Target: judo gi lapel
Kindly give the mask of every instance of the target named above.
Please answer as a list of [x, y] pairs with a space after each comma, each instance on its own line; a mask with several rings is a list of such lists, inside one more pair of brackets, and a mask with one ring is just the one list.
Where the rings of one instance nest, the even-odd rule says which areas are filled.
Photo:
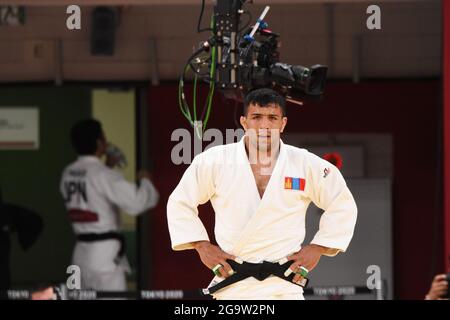
[[257, 187], [256, 182], [246, 151], [244, 137], [240, 142], [239, 149], [240, 157], [245, 157], [247, 164], [245, 171], [244, 169], [245, 179], [249, 179], [250, 183], [252, 186], [249, 192], [249, 205], [255, 207], [255, 211], [241, 233], [237, 241], [234, 245], [233, 250], [233, 255], [239, 255], [241, 251], [256, 230], [261, 220], [261, 216], [268, 213], [264, 209], [266, 201], [270, 201], [271, 193], [278, 192], [276, 183], [279, 179], [278, 178], [283, 167], [286, 155], [285, 156], [286, 151], [283, 143], [280, 138], [280, 151], [268, 183], [262, 198], [260, 196]]

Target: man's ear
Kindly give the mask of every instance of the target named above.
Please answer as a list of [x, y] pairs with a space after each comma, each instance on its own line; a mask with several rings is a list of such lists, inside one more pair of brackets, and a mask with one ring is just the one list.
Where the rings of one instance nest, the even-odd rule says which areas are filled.
[[282, 126], [280, 131], [282, 134], [284, 130], [286, 125], [287, 125], [287, 117], [283, 117], [282, 120]]
[[247, 125], [246, 120], [248, 119], [244, 116], [241, 116], [240, 119], [240, 123], [244, 130], [247, 131]]

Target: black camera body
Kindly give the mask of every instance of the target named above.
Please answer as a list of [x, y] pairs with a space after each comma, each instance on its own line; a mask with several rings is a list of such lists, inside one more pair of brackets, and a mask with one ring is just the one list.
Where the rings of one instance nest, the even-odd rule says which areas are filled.
[[314, 98], [320, 97], [323, 93], [327, 71], [327, 67], [323, 65], [314, 65], [309, 68], [303, 66], [286, 64], [279, 61], [278, 42], [279, 35], [266, 28], [267, 24], [261, 19], [257, 20], [258, 27], [257, 32], [251, 33], [253, 28], [248, 28], [242, 36], [239, 31], [241, 10], [243, 1], [237, 0], [218, 0], [214, 9], [214, 43], [217, 47], [217, 71], [216, 82], [217, 86], [226, 97], [241, 101], [247, 92], [257, 87], [271, 87], [291, 100]]

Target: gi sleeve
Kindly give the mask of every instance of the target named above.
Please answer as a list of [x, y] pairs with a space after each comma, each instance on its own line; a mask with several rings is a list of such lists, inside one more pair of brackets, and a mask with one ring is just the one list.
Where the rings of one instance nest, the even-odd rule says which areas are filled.
[[129, 182], [120, 174], [109, 169], [104, 171], [98, 179], [94, 182], [106, 197], [110, 201], [127, 213], [131, 215], [137, 215], [156, 206], [159, 199], [159, 194], [155, 187], [150, 180], [144, 178], [140, 180], [140, 185], [139, 187], [134, 183]]
[[198, 205], [206, 203], [212, 197], [215, 189], [214, 184], [213, 169], [210, 163], [204, 160], [204, 152], [195, 158], [183, 175], [179, 183], [170, 196], [167, 205], [167, 215], [169, 231], [171, 239], [172, 249], [177, 251], [180, 250], [193, 249], [192, 242], [201, 241], [209, 241], [209, 236], [202, 222], [198, 216]]
[[357, 217], [357, 207], [353, 197], [339, 169], [330, 163], [323, 159], [317, 157], [311, 162], [310, 173], [310, 179], [311, 183], [309, 192], [311, 199], [315, 205], [324, 210], [320, 220], [318, 232], [315, 235], [311, 243], [345, 252], [353, 236], [355, 226]]

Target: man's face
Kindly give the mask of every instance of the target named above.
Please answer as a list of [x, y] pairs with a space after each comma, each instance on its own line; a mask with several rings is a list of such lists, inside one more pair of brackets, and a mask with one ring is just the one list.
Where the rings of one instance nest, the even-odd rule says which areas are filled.
[[287, 117], [283, 117], [281, 107], [277, 104], [272, 104], [262, 107], [257, 104], [250, 104], [248, 108], [246, 116], [241, 116], [240, 121], [248, 136], [251, 144], [255, 146], [259, 150], [263, 150], [270, 151], [272, 145], [278, 145], [280, 135], [283, 131], [287, 123]]

